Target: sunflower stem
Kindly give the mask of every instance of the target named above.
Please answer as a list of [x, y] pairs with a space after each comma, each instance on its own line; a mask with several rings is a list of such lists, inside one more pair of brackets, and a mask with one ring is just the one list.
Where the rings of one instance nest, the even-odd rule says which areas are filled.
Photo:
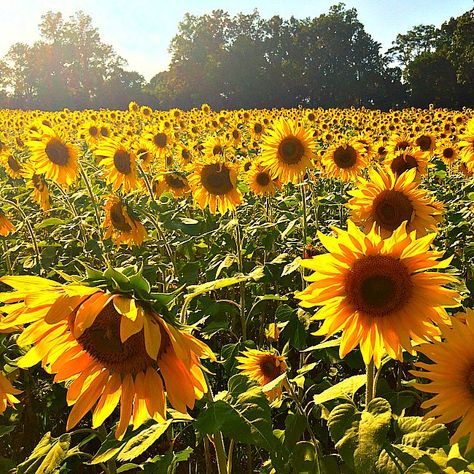
[[100, 235], [100, 230], [101, 222], [98, 209], [98, 203], [95, 195], [93, 191], [91, 183], [81, 163], [79, 165], [80, 174], [86, 186], [88, 193], [93, 205], [95, 218], [96, 222], [97, 230]]
[[[234, 217], [236, 221], [235, 233], [235, 237], [238, 265], [238, 269], [240, 273], [243, 273], [243, 241], [241, 229], [237, 214], [235, 211]], [[244, 341], [247, 339], [247, 332], [245, 310], [245, 291], [246, 287], [245, 282], [240, 282], [240, 310], [241, 332], [242, 337]]]
[[12, 275], [12, 267], [11, 263], [10, 256], [7, 252], [6, 240], [2, 239], [3, 255], [4, 253], [5, 258], [7, 273], [8, 275]]
[[366, 408], [370, 402], [374, 397], [375, 393], [374, 388], [374, 363], [372, 359], [366, 367], [367, 380], [366, 383]]

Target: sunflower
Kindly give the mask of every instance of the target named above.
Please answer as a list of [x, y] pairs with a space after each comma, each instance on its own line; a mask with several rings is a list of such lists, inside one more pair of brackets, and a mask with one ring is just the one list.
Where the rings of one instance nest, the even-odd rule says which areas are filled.
[[42, 132], [35, 135], [26, 143], [31, 152], [31, 159], [38, 174], [44, 174], [47, 179], [50, 179], [61, 185], [69, 186], [76, 180], [78, 173], [78, 151], [76, 147], [68, 143], [63, 135], [58, 133], [51, 128], [43, 125]]
[[209, 206], [210, 212], [214, 214], [217, 212], [224, 214], [228, 211], [234, 210], [242, 201], [242, 194], [237, 188], [237, 178], [238, 168], [237, 164], [227, 162], [223, 162], [216, 158], [197, 161], [191, 165], [193, 170], [192, 174], [187, 178], [192, 192], [194, 201], [203, 209]]
[[14, 288], [14, 292], [0, 294], [0, 300], [12, 305], [1, 308], [7, 314], [0, 324], [0, 330], [21, 324], [26, 326], [18, 338], [18, 346], [33, 346], [17, 363], [20, 368], [29, 368], [40, 362], [47, 372], [55, 375], [54, 382], [67, 382], [67, 403], [72, 406], [67, 423], [67, 430], [72, 429], [93, 407], [92, 424], [94, 428], [101, 426], [120, 403], [120, 418], [114, 435], [121, 440], [131, 421], [134, 430], [150, 418], [163, 422], [166, 416], [165, 390], [170, 404], [179, 412], [186, 413], [207, 391], [200, 358], [215, 358], [211, 350], [204, 344], [183, 330], [174, 327], [157, 314], [147, 302], [76, 283], [64, 285], [35, 276], [3, 277], [0, 281]]
[[352, 140], [347, 142], [333, 144], [327, 149], [322, 158], [322, 164], [324, 167], [324, 173], [329, 177], [338, 178], [346, 182], [355, 179], [361, 170], [366, 167], [365, 154], [365, 150], [364, 146], [361, 142]]
[[413, 147], [414, 143], [412, 138], [405, 133], [399, 134], [393, 134], [388, 141], [387, 146], [388, 151], [395, 154], [403, 151], [411, 147]]
[[227, 151], [229, 147], [228, 141], [222, 137], [216, 136], [209, 136], [203, 143], [203, 153], [206, 158], [220, 157], [221, 158], [225, 157]]
[[254, 194], [261, 196], [271, 196], [275, 195], [277, 189], [281, 189], [281, 183], [278, 178], [272, 178], [270, 171], [259, 163], [256, 161], [246, 174], [245, 178], [248, 185]]
[[155, 159], [155, 152], [152, 146], [147, 140], [141, 139], [133, 147], [135, 154], [139, 161], [141, 166], [145, 171], [149, 171]]
[[312, 167], [312, 160], [315, 150], [315, 146], [312, 135], [312, 132], [294, 122], [282, 119], [274, 124], [273, 130], [263, 137], [261, 159], [261, 164], [269, 170], [273, 178], [279, 178], [284, 185], [289, 182], [298, 183], [302, 178], [307, 169]]
[[9, 220], [4, 213], [0, 210], [0, 236], [1, 236], [5, 237], [11, 233], [15, 232], [15, 227]]
[[[241, 364], [236, 367], [245, 375], [263, 387], [287, 371], [286, 357], [274, 352], [249, 349], [243, 352], [241, 356], [235, 358]], [[267, 392], [267, 396], [273, 401], [281, 395], [281, 387], [276, 387]]]
[[398, 176], [414, 167], [417, 171], [416, 176], [419, 178], [426, 173], [429, 159], [429, 154], [420, 150], [416, 150], [413, 148], [408, 148], [403, 151], [397, 153], [387, 154], [384, 160], [383, 164], [390, 168], [395, 175]]
[[14, 396], [21, 393], [21, 391], [14, 388], [11, 383], [8, 379], [3, 372], [0, 372], [0, 416], [4, 413], [7, 407], [7, 405], [12, 406], [16, 403], [19, 403], [19, 400]]
[[351, 210], [351, 220], [363, 228], [367, 234], [375, 223], [383, 238], [390, 236], [403, 222], [407, 222], [407, 232], [415, 231], [419, 237], [425, 235], [428, 230], [436, 231], [437, 223], [441, 221], [443, 205], [432, 198], [428, 192], [419, 187], [415, 179], [417, 170], [413, 169], [397, 177], [388, 169], [379, 168], [377, 172], [373, 169], [369, 170], [369, 180], [359, 177], [357, 183], [357, 189], [348, 192], [352, 197], [346, 206]]
[[161, 159], [165, 158], [166, 155], [169, 150], [169, 148], [173, 141], [169, 130], [162, 126], [159, 130], [146, 133], [144, 137], [147, 141], [148, 140], [151, 146], [154, 150], [157, 158]]
[[471, 119], [467, 124], [464, 134], [460, 135], [458, 145], [460, 149], [460, 156], [462, 161], [470, 172], [474, 172], [474, 119]]
[[432, 152], [434, 149], [436, 145], [436, 140], [435, 136], [429, 133], [425, 132], [417, 137], [415, 140], [415, 144], [421, 151], [426, 152]]
[[14, 179], [20, 178], [22, 173], [22, 166], [19, 160], [14, 157], [12, 153], [8, 152], [0, 154], [0, 162], [9, 176]]
[[27, 187], [33, 189], [32, 195], [33, 199], [40, 207], [44, 211], [48, 211], [50, 207], [49, 193], [47, 183], [43, 175], [42, 174], [38, 174], [32, 166], [27, 164], [23, 167], [22, 172], [23, 177], [25, 178], [27, 183]]
[[116, 191], [122, 187], [124, 192], [127, 193], [135, 189], [137, 185], [136, 156], [134, 152], [127, 146], [114, 139], [103, 139], [95, 152], [96, 156], [101, 158], [100, 164], [106, 168], [106, 174], [108, 183], [112, 185], [113, 190]]
[[456, 443], [464, 436], [468, 435], [467, 452], [474, 447], [474, 346], [472, 342], [474, 338], [474, 311], [469, 309], [464, 313], [459, 313], [451, 319], [452, 326], [442, 325], [442, 339], [422, 346], [418, 350], [432, 360], [432, 364], [418, 362], [416, 366], [426, 370], [420, 371], [411, 371], [414, 375], [431, 381], [426, 384], [416, 383], [415, 387], [424, 392], [436, 395], [432, 398], [422, 403], [422, 408], [429, 409], [424, 418], [433, 417], [440, 423], [450, 423], [461, 418], [460, 423], [450, 440], [452, 444]]
[[315, 334], [328, 336], [342, 330], [339, 356], [343, 357], [359, 344], [366, 365], [372, 360], [379, 366], [385, 350], [391, 358], [402, 359], [402, 348], [413, 353], [413, 345], [439, 334], [437, 325], [450, 320], [444, 308], [457, 306], [458, 293], [441, 285], [457, 282], [456, 278], [446, 273], [426, 270], [447, 268], [451, 259], [439, 260], [443, 252], [429, 250], [435, 234], [416, 239], [415, 232], [408, 234], [404, 223], [385, 240], [377, 233], [375, 225], [367, 235], [360, 230], [349, 219], [347, 232], [336, 228], [337, 237], [330, 237], [319, 233], [319, 238], [329, 253], [302, 260], [301, 265], [316, 272], [306, 279], [312, 283], [304, 290], [296, 294], [302, 307], [323, 306], [312, 318], [325, 321]]
[[158, 198], [165, 192], [171, 192], [175, 198], [180, 198], [184, 196], [190, 192], [189, 184], [186, 176], [176, 172], [164, 172], [158, 179], [153, 182], [153, 190], [155, 194]]
[[142, 244], [147, 235], [146, 230], [139, 220], [133, 216], [121, 199], [114, 195], [110, 195], [107, 199], [105, 207], [104, 207], [106, 215], [103, 225], [105, 230], [104, 239], [111, 238], [115, 245], [119, 245], [124, 244], [130, 247], [134, 245], [139, 246]]
[[448, 165], [452, 165], [457, 159], [459, 154], [458, 145], [454, 144], [449, 140], [445, 140], [438, 143], [436, 148], [436, 152], [439, 157]]

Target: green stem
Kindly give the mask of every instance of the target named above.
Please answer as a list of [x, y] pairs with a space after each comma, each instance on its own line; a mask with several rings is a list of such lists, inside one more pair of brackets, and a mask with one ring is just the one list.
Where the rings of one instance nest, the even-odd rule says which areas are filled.
[[[300, 186], [301, 191], [302, 207], [303, 214], [302, 215], [302, 241], [303, 239], [302, 245], [302, 255], [304, 259], [305, 250], [307, 242], [307, 208], [306, 197], [305, 184], [301, 182], [301, 188]], [[301, 267], [302, 290], [306, 289], [307, 283], [305, 277], [305, 268]]]
[[[111, 459], [106, 462], [108, 473], [111, 474], [117, 474], [117, 467], [115, 461], [116, 460]], [[107, 436], [107, 432], [104, 425], [100, 425], [97, 430], [99, 438], [101, 439], [101, 442], [104, 442]]]
[[366, 367], [367, 380], [366, 383], [366, 408], [370, 402], [374, 397], [375, 393], [374, 392], [374, 363], [372, 359]]
[[12, 275], [12, 267], [11, 263], [10, 256], [7, 252], [7, 249], [6, 242], [3, 238], [2, 241], [3, 250], [5, 258], [7, 273], [8, 275]]
[[80, 174], [85, 184], [90, 198], [93, 204], [97, 229], [100, 235], [100, 233], [101, 221], [98, 209], [98, 204], [89, 179], [86, 172], [85, 171], [81, 164], [79, 166]]
[[[236, 212], [235, 214], [236, 224], [235, 233], [235, 237], [237, 257], [238, 269], [240, 273], [243, 273], [243, 242], [240, 224]], [[240, 313], [241, 329], [242, 337], [244, 341], [247, 339], [247, 332], [245, 310], [245, 292], [246, 286], [245, 281], [240, 283]]]
[[230, 441], [228, 454], [227, 469], [228, 474], [230, 474], [232, 473], [233, 465], [233, 453], [235, 445], [235, 443], [234, 439], [231, 439]]

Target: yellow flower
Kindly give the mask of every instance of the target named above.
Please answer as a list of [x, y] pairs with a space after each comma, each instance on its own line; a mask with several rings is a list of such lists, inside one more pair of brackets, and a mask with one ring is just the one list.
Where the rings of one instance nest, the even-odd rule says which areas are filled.
[[281, 181], [277, 178], [273, 179], [270, 171], [258, 162], [255, 162], [246, 174], [246, 181], [249, 187], [253, 192], [255, 194], [259, 196], [271, 196], [275, 195], [277, 189], [281, 189]]
[[329, 177], [338, 178], [346, 182], [355, 179], [360, 172], [366, 165], [364, 145], [358, 141], [353, 140], [347, 142], [334, 144], [329, 147], [324, 154], [322, 160], [322, 164], [324, 168], [324, 174]]
[[175, 198], [180, 198], [186, 195], [190, 192], [189, 182], [185, 176], [175, 172], [163, 172], [158, 179], [153, 182], [153, 190], [155, 194], [158, 198], [165, 192], [171, 192]]
[[13, 406], [15, 403], [19, 403], [19, 400], [14, 396], [21, 393], [21, 391], [14, 388], [11, 383], [8, 379], [3, 372], [0, 372], [0, 416], [4, 413], [8, 405]]
[[426, 174], [429, 158], [429, 154], [420, 150], [416, 150], [413, 148], [407, 148], [405, 150], [387, 155], [383, 162], [384, 165], [390, 168], [393, 173], [398, 176], [414, 167], [416, 170], [416, 176], [418, 180], [422, 175]]
[[23, 177], [25, 178], [27, 183], [27, 187], [33, 189], [32, 195], [33, 199], [40, 207], [44, 211], [48, 211], [50, 208], [50, 204], [48, 186], [46, 181], [43, 175], [37, 173], [32, 165], [27, 164], [23, 167], [22, 172]]
[[442, 204], [436, 201], [424, 190], [420, 188], [415, 180], [416, 170], [412, 169], [396, 178], [390, 169], [381, 169], [377, 170], [369, 170], [369, 181], [359, 176], [356, 189], [348, 193], [353, 196], [347, 205], [351, 212], [351, 220], [363, 228], [366, 233], [371, 229], [374, 223], [383, 237], [387, 237], [403, 223], [407, 222], [407, 232], [416, 231], [418, 236], [424, 236], [428, 230], [435, 231], [438, 223], [442, 217]]
[[320, 240], [330, 253], [302, 260], [301, 265], [314, 271], [307, 279], [311, 284], [304, 290], [295, 294], [301, 300], [300, 305], [306, 308], [321, 306], [312, 319], [323, 320], [323, 324], [315, 334], [328, 337], [341, 330], [340, 357], [344, 356], [359, 344], [366, 365], [373, 359], [378, 367], [385, 351], [391, 358], [402, 359], [402, 349], [413, 353], [413, 346], [439, 334], [438, 324], [450, 321], [444, 308], [457, 306], [458, 292], [442, 287], [446, 284], [456, 282], [456, 278], [446, 273], [426, 270], [447, 268], [451, 259], [439, 260], [443, 252], [429, 250], [435, 234], [416, 239], [415, 232], [407, 234], [404, 223], [388, 238], [384, 240], [376, 231], [375, 227], [366, 235], [348, 220], [348, 232], [335, 228], [338, 237], [331, 237], [318, 233]]
[[474, 172], [474, 119], [470, 119], [466, 126], [466, 130], [464, 134], [460, 135], [458, 145], [460, 149], [460, 156], [462, 161], [465, 165], [470, 173]]
[[120, 404], [120, 416], [115, 435], [121, 439], [131, 422], [134, 430], [150, 418], [163, 422], [166, 417], [165, 390], [170, 404], [183, 414], [208, 391], [199, 358], [214, 358], [212, 351], [204, 344], [186, 332], [170, 325], [146, 303], [126, 295], [116, 294], [75, 283], [64, 285], [35, 276], [3, 277], [0, 281], [14, 288], [14, 292], [0, 294], [0, 300], [7, 304], [1, 309], [7, 316], [0, 322], [0, 330], [21, 325], [26, 326], [18, 337], [17, 344], [22, 347], [33, 346], [18, 362], [19, 368], [29, 368], [40, 362], [47, 372], [54, 375], [54, 382], [68, 382], [67, 401], [72, 408], [67, 421], [67, 430], [72, 429], [93, 407], [92, 426], [97, 429]]
[[294, 122], [287, 121], [282, 119], [274, 124], [273, 130], [263, 137], [261, 159], [260, 157], [261, 164], [269, 170], [273, 178], [278, 178], [284, 184], [291, 182], [298, 183], [303, 177], [307, 169], [312, 167], [312, 160], [315, 150], [315, 146], [312, 135], [312, 132]]
[[[243, 353], [235, 359], [240, 363], [237, 367], [241, 372], [252, 380], [263, 386], [274, 380], [287, 371], [286, 357], [270, 351], [264, 351], [253, 349], [249, 349]], [[281, 387], [277, 387], [266, 393], [270, 400], [274, 400], [281, 395]]]
[[209, 160], [202, 160], [194, 162], [191, 166], [193, 170], [192, 174], [187, 178], [192, 191], [194, 201], [203, 209], [209, 207], [210, 212], [214, 214], [217, 212], [224, 214], [228, 211], [234, 210], [242, 201], [242, 195], [237, 188], [237, 165], [229, 162], [222, 162], [217, 158]]
[[22, 166], [20, 162], [13, 155], [13, 154], [8, 151], [4, 153], [0, 153], [0, 162], [9, 176], [14, 179], [20, 178], [22, 173]]
[[4, 237], [10, 234], [11, 233], [15, 232], [15, 227], [9, 220], [1, 210], [0, 211], [0, 236], [4, 236]]
[[426, 370], [420, 371], [412, 371], [413, 375], [430, 380], [427, 384], [416, 383], [415, 387], [422, 391], [434, 394], [434, 397], [422, 404], [422, 408], [429, 409], [424, 418], [435, 417], [437, 423], [450, 423], [456, 420], [462, 419], [450, 441], [453, 444], [457, 442], [464, 436], [469, 436], [467, 451], [474, 447], [474, 347], [474, 311], [468, 308], [465, 313], [459, 313], [451, 318], [452, 326], [442, 325], [442, 339], [422, 346], [418, 350], [432, 360], [432, 364], [418, 362], [416, 366]]

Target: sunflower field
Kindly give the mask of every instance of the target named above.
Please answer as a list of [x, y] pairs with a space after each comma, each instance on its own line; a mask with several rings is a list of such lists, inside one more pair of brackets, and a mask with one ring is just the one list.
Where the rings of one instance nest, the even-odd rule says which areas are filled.
[[474, 112], [432, 108], [383, 111], [364, 109], [291, 109], [214, 111], [205, 103], [200, 109], [156, 111], [132, 102], [127, 111], [96, 110], [55, 112], [0, 110], [0, 473], [320, 473], [474, 473]]

